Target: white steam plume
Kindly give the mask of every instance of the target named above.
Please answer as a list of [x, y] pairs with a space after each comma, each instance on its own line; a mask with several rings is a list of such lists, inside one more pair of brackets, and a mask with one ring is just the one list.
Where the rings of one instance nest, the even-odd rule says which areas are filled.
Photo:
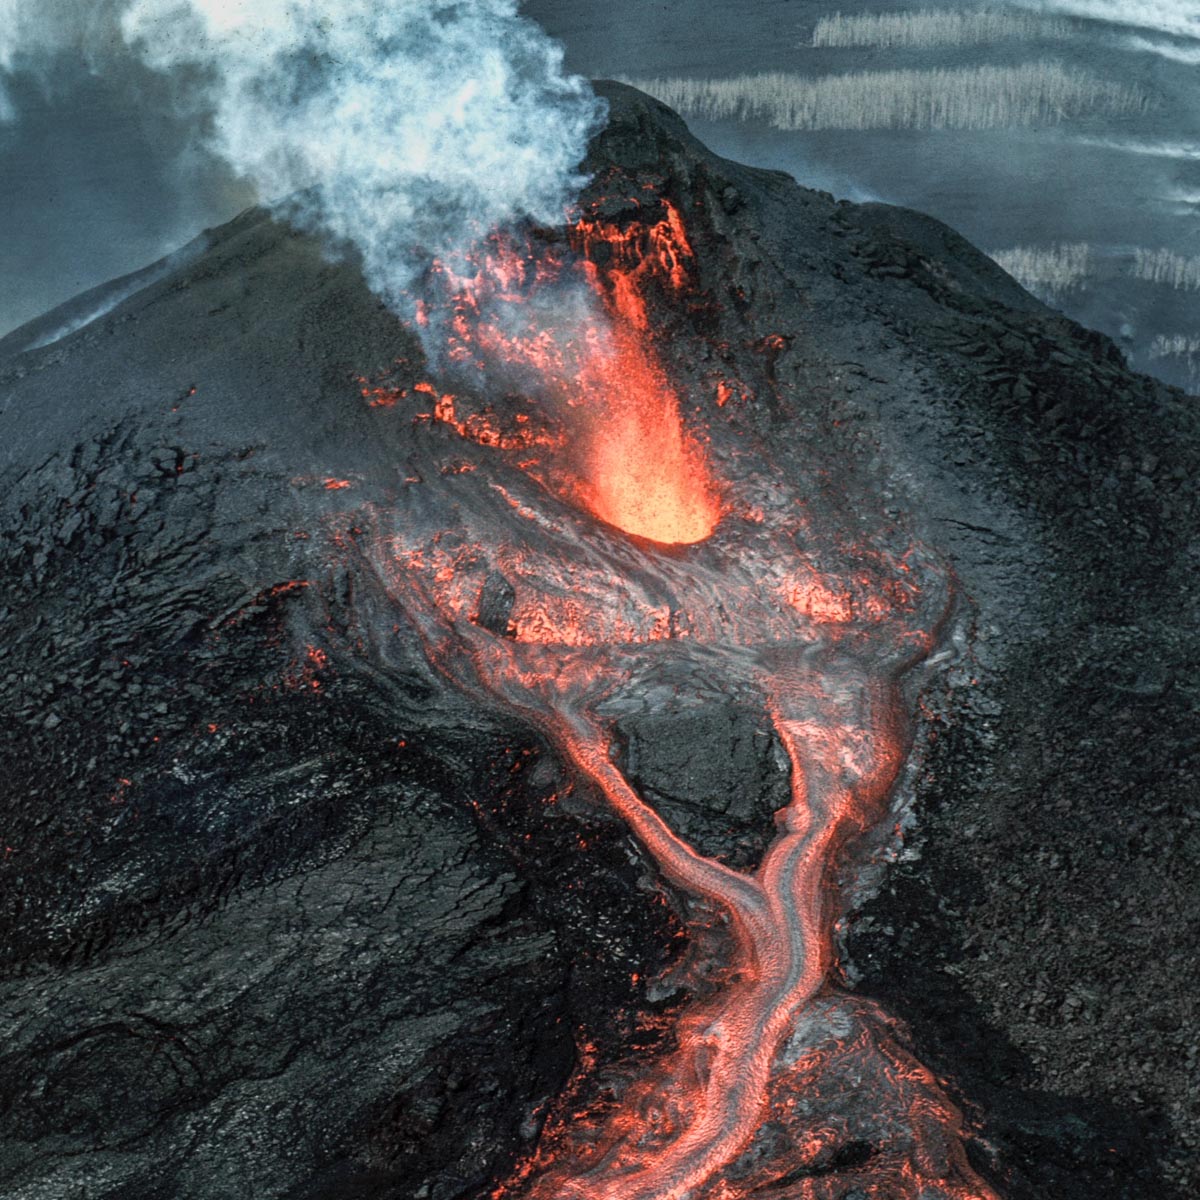
[[50, 56], [63, 50], [80, 54], [94, 69], [100, 70], [104, 61], [122, 46], [116, 23], [126, 0], [0, 0], [0, 73], [11, 73], [19, 70], [39, 74]]
[[369, 286], [396, 306], [430, 255], [450, 256], [481, 231], [523, 217], [557, 222], [580, 180], [576, 172], [602, 108], [583, 79], [563, 74], [561, 49], [534, 24], [518, 16], [513, 0], [131, 0], [120, 24], [124, 37], [152, 68], [194, 80], [211, 118], [210, 146], [240, 174], [253, 181], [264, 201], [281, 204], [298, 223], [359, 248]]
[[261, 201], [281, 208], [300, 225], [359, 248], [369, 285], [394, 306], [432, 255], [449, 257], [482, 230], [526, 217], [556, 223], [580, 181], [576, 171], [604, 109], [584, 79], [564, 73], [561, 48], [518, 12], [514, 0], [0, 0], [0, 121], [16, 119], [2, 76], [15, 72], [39, 73], [58, 51], [81, 54], [96, 71], [106, 71], [132, 52], [146, 64], [178, 81], [180, 103], [196, 114], [208, 148], [254, 185]]

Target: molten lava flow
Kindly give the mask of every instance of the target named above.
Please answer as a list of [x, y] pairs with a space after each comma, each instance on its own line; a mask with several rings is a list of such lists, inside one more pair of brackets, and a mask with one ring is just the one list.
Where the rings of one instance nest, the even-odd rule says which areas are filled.
[[587, 356], [577, 379], [576, 403], [592, 414], [603, 414], [592, 421], [580, 484], [580, 499], [595, 516], [633, 535], [668, 544], [692, 544], [709, 537], [721, 516], [715, 487], [701, 451], [684, 430], [676, 398], [640, 341], [628, 329], [617, 328], [611, 332], [609, 343]]
[[669, 217], [652, 226], [637, 225], [622, 232], [582, 220], [573, 231], [576, 248], [615, 247], [611, 268], [602, 274], [588, 258], [554, 259], [519, 252], [497, 237], [479, 257], [473, 276], [440, 267], [452, 291], [451, 361], [474, 364], [493, 377], [515, 377], [533, 390], [557, 414], [564, 435], [552, 460], [530, 462], [526, 468], [556, 493], [629, 534], [664, 544], [693, 544], [709, 536], [721, 518], [718, 487], [700, 445], [684, 426], [679, 402], [648, 344], [648, 317], [638, 286], [659, 271], [668, 286], [679, 289], [687, 284], [683, 262], [691, 253], [676, 210], [668, 205]]
[[[856, 1180], [868, 1195], [918, 1196], [946, 1200], [992, 1200], [994, 1193], [975, 1176], [961, 1148], [962, 1119], [930, 1073], [895, 1046], [887, 1019], [871, 1005], [838, 1000], [828, 984], [837, 907], [832, 878], [846, 846], [886, 815], [888, 796], [905, 758], [903, 721], [894, 684], [873, 680], [831, 645], [797, 663], [770, 655], [759, 667], [758, 683], [792, 767], [792, 803], [779, 817], [781, 832], [754, 873], [742, 874], [695, 852], [639, 797], [610, 758], [612, 736], [577, 704], [586, 682], [569, 678], [535, 683], [549, 712], [542, 723], [582, 774], [598, 786], [676, 887], [723, 907], [729, 918], [735, 952], [724, 991], [682, 1015], [674, 1051], [628, 1091], [621, 1108], [594, 1125], [579, 1119], [548, 1126], [536, 1157], [494, 1197], [528, 1196], [530, 1200], [730, 1200], [762, 1194], [819, 1200], [845, 1195], [846, 1172], [833, 1182], [818, 1168], [822, 1151], [857, 1142], [850, 1126], [816, 1107], [821, 1075], [836, 1064], [883, 1112], [870, 1131], [888, 1137], [875, 1163]], [[482, 646], [478, 667], [517, 706], [531, 712], [530, 675], [497, 679], [497, 657]], [[810, 1047], [815, 1011], [836, 1034]]]
[[[461, 688], [535, 724], [626, 824], [670, 886], [723, 926], [729, 959], [678, 1013], [673, 1040], [604, 1089], [605, 1102], [572, 1104], [548, 1120], [535, 1152], [493, 1195], [511, 1200], [837, 1200], [855, 1190], [877, 1199], [995, 1200], [966, 1160], [962, 1118], [936, 1079], [903, 1049], [901, 1032], [878, 1008], [833, 986], [835, 926], [848, 912], [847, 881], [885, 842], [897, 783], [909, 753], [917, 671], [945, 636], [952, 596], [944, 572], [914, 544], [897, 555], [866, 539], [848, 547], [827, 510], [788, 493], [777, 466], [714, 425], [705, 444], [685, 426], [678, 398], [651, 350], [649, 313], [689, 289], [692, 251], [677, 209], [663, 201], [661, 219], [620, 226], [581, 220], [571, 233], [575, 257], [493, 241], [471, 275], [442, 268], [450, 314], [445, 323], [450, 360], [460, 372], [481, 371], [498, 399], [489, 405], [421, 383], [411, 390], [427, 404], [414, 439], [413, 484], [373, 545], [379, 570], [439, 669]], [[754, 871], [741, 872], [691, 846], [638, 794], [614, 759], [616, 720], [655, 699], [683, 704], [729, 696], [766, 712], [790, 768], [791, 802], [777, 814], [778, 834]], [[557, 500], [585, 509], [605, 523], [589, 522]]]

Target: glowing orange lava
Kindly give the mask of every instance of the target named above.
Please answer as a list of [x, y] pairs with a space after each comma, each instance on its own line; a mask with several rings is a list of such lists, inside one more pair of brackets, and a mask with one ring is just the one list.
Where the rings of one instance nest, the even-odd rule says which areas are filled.
[[[467, 381], [452, 392], [418, 382], [413, 486], [372, 544], [378, 568], [437, 668], [464, 691], [533, 723], [622, 819], [666, 881], [724, 927], [729, 955], [717, 987], [681, 1008], [672, 1039], [600, 1104], [567, 1105], [548, 1120], [536, 1149], [492, 1195], [513, 1200], [830, 1200], [857, 1193], [875, 1200], [996, 1200], [966, 1159], [964, 1121], [940, 1082], [905, 1050], [894, 1023], [875, 1006], [834, 986], [835, 928], [849, 911], [845, 880], [884, 843], [871, 838], [896, 824], [892, 803], [912, 744], [913, 678], [946, 634], [953, 594], [943, 570], [914, 544], [896, 555], [867, 540], [851, 545], [835, 535], [833, 513], [808, 512], [768, 459], [752, 461], [740, 442], [722, 458], [685, 423], [680, 402], [654, 352], [651, 314], [690, 289], [693, 252], [678, 209], [664, 199], [657, 219], [617, 225], [594, 219], [576, 222], [567, 254], [492, 239], [470, 273], [441, 266], [448, 315], [441, 321], [451, 364]], [[691, 695], [737, 697], [767, 713], [791, 776], [791, 800], [776, 816], [777, 834], [756, 869], [742, 872], [692, 846], [639, 794], [614, 758], [616, 716], [624, 705], [689, 701]], [[721, 420], [750, 389], [719, 391], [710, 417]], [[439, 322], [434, 304], [421, 310], [427, 330]], [[471, 397], [490, 387], [495, 403]]]
[[684, 431], [676, 398], [641, 343], [625, 329], [614, 329], [609, 346], [587, 357], [577, 381], [577, 401], [588, 410], [605, 414], [592, 428], [580, 485], [581, 500], [594, 515], [626, 532], [661, 543], [684, 544], [700, 542], [711, 534], [721, 516], [714, 483], [700, 448]]
[[[449, 358], [488, 370], [524, 371], [541, 398], [557, 412], [565, 433], [553, 460], [528, 463], [527, 469], [559, 494], [624, 532], [663, 544], [693, 544], [709, 537], [722, 517], [719, 489], [700, 443], [684, 426], [679, 398], [667, 380], [649, 344], [649, 320], [639, 289], [652, 276], [676, 290], [686, 286], [685, 260], [692, 255], [677, 210], [668, 205], [668, 217], [654, 225], [635, 225], [621, 232], [597, 222], [580, 221], [572, 230], [574, 246], [581, 252], [600, 244], [613, 248], [611, 265], [601, 273], [586, 256], [569, 262], [518, 250], [498, 238], [479, 256], [475, 275], [456, 274], [441, 265], [454, 293]], [[568, 294], [572, 302], [561, 310], [540, 301], [539, 293]]]

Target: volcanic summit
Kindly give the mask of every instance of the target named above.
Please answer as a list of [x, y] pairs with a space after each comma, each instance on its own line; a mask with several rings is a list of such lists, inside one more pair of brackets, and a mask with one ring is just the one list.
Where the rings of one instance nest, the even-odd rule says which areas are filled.
[[5, 731], [0, 920], [5, 1024], [0, 1179], [10, 1197], [537, 1198], [1164, 1197], [1200, 1182], [1194, 995], [1178, 961], [1197, 918], [1194, 706], [1196, 401], [1128, 369], [1115, 345], [1046, 308], [946, 226], [904, 209], [848, 203], [711, 155], [662, 104], [621, 84], [597, 84], [610, 113], [584, 164], [590, 181], [564, 225], [485, 234], [467, 263], [435, 263], [413, 329], [371, 295], [358, 267], [257, 209], [136, 277], [118, 281], [0, 340]]

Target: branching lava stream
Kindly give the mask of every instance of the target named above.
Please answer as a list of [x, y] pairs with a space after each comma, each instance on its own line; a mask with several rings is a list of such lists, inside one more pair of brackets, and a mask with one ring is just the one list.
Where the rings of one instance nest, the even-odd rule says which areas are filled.
[[[722, 926], [730, 951], [717, 989], [702, 990], [680, 1011], [673, 1037], [607, 1105], [552, 1113], [534, 1153], [494, 1193], [509, 1200], [834, 1200], [852, 1196], [991, 1200], [995, 1195], [968, 1164], [963, 1120], [938, 1081], [903, 1049], [901, 1031], [875, 1005], [833, 987], [835, 927], [851, 905], [857, 872], [893, 838], [895, 792], [910, 753], [921, 672], [948, 636], [953, 605], [947, 574], [917, 543], [895, 552], [883, 537], [846, 544], [827, 515], [790, 490], [761, 444], [689, 422], [652, 348], [650, 307], [692, 287], [692, 252], [677, 208], [662, 200], [656, 217], [618, 227], [593, 218], [576, 223], [567, 248], [521, 249], [493, 237], [470, 269], [441, 266], [442, 322], [454, 392], [420, 384], [408, 484], [392, 512], [378, 514], [374, 558], [391, 594], [419, 631], [431, 661], [463, 690], [532, 722], [624, 821], [669, 885]], [[766, 712], [790, 767], [791, 802], [777, 814], [777, 835], [754, 871], [739, 871], [684, 842], [635, 790], [615, 759], [613, 726], [622, 715], [664, 703], [681, 709], [715, 697], [732, 698]]]

